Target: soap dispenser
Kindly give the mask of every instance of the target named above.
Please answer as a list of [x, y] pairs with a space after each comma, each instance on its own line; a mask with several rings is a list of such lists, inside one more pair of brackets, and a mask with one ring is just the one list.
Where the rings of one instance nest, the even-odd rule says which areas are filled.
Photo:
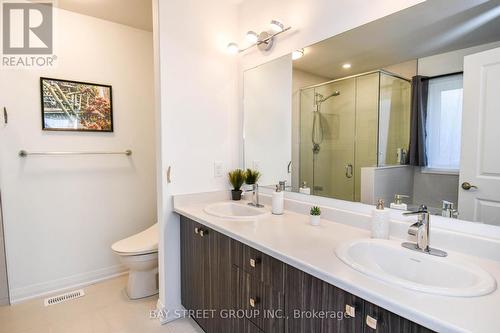
[[406, 211], [407, 209], [407, 204], [403, 202], [403, 198], [409, 198], [409, 196], [400, 194], [396, 194], [394, 197], [394, 202], [391, 203], [390, 206], [391, 209], [403, 210]]
[[284, 210], [284, 191], [282, 191], [282, 187], [278, 185], [276, 185], [276, 189], [272, 194], [272, 213], [276, 215], [282, 215]]
[[384, 201], [380, 198], [377, 203], [376, 208], [372, 210], [371, 233], [371, 238], [387, 239], [389, 238], [390, 228], [390, 211], [384, 208]]
[[311, 193], [311, 191], [310, 187], [308, 187], [306, 182], [304, 181], [300, 187], [299, 189], [299, 193], [310, 195]]

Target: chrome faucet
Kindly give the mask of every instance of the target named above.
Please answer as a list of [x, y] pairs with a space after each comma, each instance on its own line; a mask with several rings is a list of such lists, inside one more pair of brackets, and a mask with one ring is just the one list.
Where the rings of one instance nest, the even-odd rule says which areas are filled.
[[251, 191], [252, 193], [252, 202], [248, 203], [248, 205], [255, 207], [261, 208], [265, 206], [259, 203], [259, 188], [257, 183], [254, 184], [252, 184], [252, 189], [247, 191]]
[[444, 251], [436, 249], [429, 247], [430, 239], [430, 214], [426, 205], [421, 205], [418, 211], [404, 213], [402, 214], [406, 216], [411, 215], [417, 215], [418, 219], [416, 223], [412, 224], [409, 228], [408, 233], [409, 234], [416, 237], [417, 241], [416, 243], [406, 242], [402, 243], [402, 246], [409, 249], [437, 256], [444, 257], [448, 254]]
[[443, 217], [454, 218], [458, 218], [458, 211], [455, 207], [454, 203], [449, 201], [443, 200], [442, 203], [442, 209], [441, 214]]

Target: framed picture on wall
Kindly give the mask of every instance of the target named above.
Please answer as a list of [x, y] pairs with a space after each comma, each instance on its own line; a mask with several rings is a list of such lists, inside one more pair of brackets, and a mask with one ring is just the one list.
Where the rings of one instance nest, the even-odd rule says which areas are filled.
[[112, 87], [108, 85], [40, 77], [41, 100], [42, 116], [42, 129], [53, 131], [76, 131], [99, 132], [113, 132]]

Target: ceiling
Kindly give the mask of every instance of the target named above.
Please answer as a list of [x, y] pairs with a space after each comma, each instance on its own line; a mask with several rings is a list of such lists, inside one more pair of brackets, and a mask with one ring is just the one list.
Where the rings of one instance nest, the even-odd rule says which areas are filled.
[[57, 7], [82, 14], [130, 26], [143, 30], [152, 31], [152, 0], [57, 0], [55, 3]]
[[[414, 59], [500, 40], [500, 0], [489, 1], [481, 0], [441, 0], [439, 1], [428, 1], [323, 41], [306, 48], [303, 57], [294, 61], [293, 68], [332, 79], [365, 72]], [[352, 63], [352, 68], [348, 70], [342, 68], [343, 63]]]

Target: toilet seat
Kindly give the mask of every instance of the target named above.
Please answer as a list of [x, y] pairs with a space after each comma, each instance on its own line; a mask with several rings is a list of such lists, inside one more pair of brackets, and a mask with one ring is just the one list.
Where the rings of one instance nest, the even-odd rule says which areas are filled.
[[114, 252], [122, 256], [132, 256], [149, 254], [158, 252], [158, 242], [159, 234], [158, 223], [155, 223], [154, 225], [143, 231], [139, 233], [129, 237], [116, 242], [111, 247]]

